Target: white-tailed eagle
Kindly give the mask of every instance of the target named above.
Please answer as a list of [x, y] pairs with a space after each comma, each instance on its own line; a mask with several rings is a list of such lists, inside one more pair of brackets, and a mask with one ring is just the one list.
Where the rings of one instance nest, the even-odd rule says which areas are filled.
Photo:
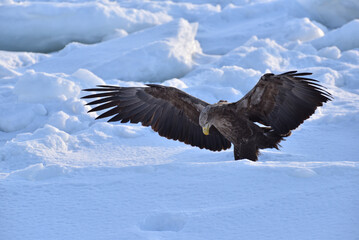
[[[253, 89], [237, 102], [229, 103], [222, 100], [214, 104], [210, 104], [192, 96], [176, 88], [153, 84], [147, 84], [147, 87], [123, 87], [103, 85], [90, 89], [84, 89], [84, 91], [99, 92], [82, 98], [100, 98], [86, 105], [98, 105], [88, 112], [93, 112], [110, 109], [100, 115], [96, 119], [110, 117], [109, 122], [118, 121], [136, 123], [140, 123], [144, 126], [149, 126], [161, 136], [171, 139], [180, 141], [190, 145], [214, 151], [219, 151], [227, 149], [234, 145], [234, 160], [242, 159], [257, 160], [259, 149], [272, 148], [278, 149], [280, 141], [285, 137], [289, 136], [292, 130], [296, 128], [314, 113], [317, 107], [331, 99], [331, 95], [316, 80], [304, 77], [312, 73], [297, 73], [297, 71], [292, 71], [277, 75], [269, 73], [263, 75]], [[257, 122], [265, 126], [257, 126]]]

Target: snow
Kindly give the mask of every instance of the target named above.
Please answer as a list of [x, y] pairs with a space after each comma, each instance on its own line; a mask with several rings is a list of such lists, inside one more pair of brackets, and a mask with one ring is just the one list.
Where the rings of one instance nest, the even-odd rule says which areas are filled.
[[354, 20], [342, 26], [341, 27], [330, 32], [326, 35], [320, 38], [313, 40], [312, 44], [317, 48], [321, 49], [320, 48], [332, 46], [336, 46], [341, 50], [343, 51], [348, 50], [355, 48], [359, 48], [359, 43], [355, 40], [359, 38], [359, 34], [357, 30], [359, 29], [359, 20]]
[[162, 13], [153, 13], [139, 9], [123, 8], [117, 4], [106, 0], [101, 2], [60, 3], [48, 2], [25, 2], [0, 5], [0, 31], [4, 34], [0, 41], [0, 47], [15, 51], [30, 51], [49, 52], [61, 49], [67, 44], [74, 41], [89, 43], [101, 42], [102, 38], [115, 33], [118, 29], [130, 33], [159, 24], [170, 21], [171, 17]]
[[[359, 4], [353, 0], [308, 0], [178, 1], [94, 1], [90, 0], [74, 1], [7, 1], [0, 1], [0, 184], [0, 239], [248, 239], [358, 239], [359, 213], [357, 183], [359, 179], [359, 47], [358, 42]], [[104, 120], [94, 120], [96, 113], [87, 113], [89, 108], [81, 97], [86, 94], [80, 90], [103, 84], [126, 86], [139, 86], [151, 82], [176, 87], [210, 103], [222, 100], [235, 101], [244, 96], [265, 72], [281, 73], [290, 70], [309, 71], [333, 94], [334, 100], [320, 108], [283, 143], [281, 150], [263, 150], [258, 162], [233, 161], [233, 149], [221, 152], [210, 152], [160, 137], [150, 129], [136, 124], [108, 123]]]
[[[254, 35], [260, 38], [270, 38], [280, 43], [284, 43], [288, 41], [309, 41], [325, 35], [322, 29], [317, 23], [311, 21], [306, 17], [293, 17], [300, 8], [296, 2], [280, 1], [259, 1], [243, 6], [227, 5], [222, 12], [210, 16], [204, 19], [199, 26], [198, 39], [205, 53], [216, 54], [222, 54], [226, 53], [232, 49], [243, 44]], [[283, 3], [288, 6], [287, 12], [282, 10]], [[223, 44], [218, 44], [219, 40]], [[255, 34], [252, 33], [255, 28]]]
[[[92, 45], [86, 45], [75, 43], [70, 44], [50, 58], [35, 64], [29, 67], [38, 71], [58, 72], [71, 74], [79, 68], [87, 69], [102, 78], [118, 78], [129, 81], [161, 81], [176, 77], [181, 77], [190, 71], [194, 64], [192, 58], [192, 54], [201, 53], [201, 49], [195, 38], [197, 27], [196, 23], [191, 24], [182, 18], [168, 23], [129, 35], [123, 38], [118, 38]], [[103, 60], [101, 62], [97, 61], [99, 57]]]
[[322, 23], [331, 28], [337, 28], [350, 21], [359, 18], [359, 7], [356, 0], [339, 0], [341, 1], [335, 0], [297, 0], [308, 12], [313, 19]]

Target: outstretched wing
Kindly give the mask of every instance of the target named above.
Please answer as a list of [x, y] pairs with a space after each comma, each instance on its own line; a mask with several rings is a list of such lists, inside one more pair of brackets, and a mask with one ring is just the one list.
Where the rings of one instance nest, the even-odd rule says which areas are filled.
[[147, 87], [122, 87], [102, 85], [92, 89], [84, 89], [84, 91], [99, 92], [94, 94], [83, 97], [84, 98], [101, 98], [91, 102], [86, 105], [99, 105], [88, 112], [93, 112], [108, 109], [110, 109], [97, 117], [97, 119], [113, 116], [108, 122], [116, 121], [136, 123], [140, 122], [145, 126], [151, 126], [153, 130], [159, 133], [159, 135], [169, 139], [178, 140], [187, 144], [201, 148], [205, 148], [214, 151], [218, 151], [230, 148], [231, 143], [223, 137], [215, 127], [210, 128], [211, 134], [207, 136], [203, 134], [198, 122], [200, 111], [209, 104], [176, 88], [152, 84], [148, 84]]
[[324, 102], [331, 100], [331, 94], [326, 91], [321, 85], [319, 85], [317, 80], [307, 78], [302, 76], [312, 75], [309, 73], [297, 73], [297, 71], [291, 71], [278, 75], [269, 73], [262, 76], [260, 80], [251, 91], [246, 94], [243, 98], [234, 104], [237, 110], [247, 115], [250, 120], [264, 124], [271, 127], [280, 134], [286, 134], [291, 130], [296, 128], [314, 113], [318, 106], [322, 106]]

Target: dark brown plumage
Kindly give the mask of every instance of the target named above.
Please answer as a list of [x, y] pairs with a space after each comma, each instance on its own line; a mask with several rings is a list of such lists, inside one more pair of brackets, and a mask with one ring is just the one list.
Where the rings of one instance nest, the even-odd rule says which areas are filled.
[[[266, 148], [278, 148], [280, 140], [290, 135], [290, 131], [296, 128], [314, 113], [317, 107], [331, 99], [331, 95], [315, 80], [303, 77], [312, 73], [299, 73], [292, 71], [277, 75], [270, 73], [263, 75], [255, 87], [237, 102], [229, 103], [222, 101], [215, 104], [209, 104], [178, 89], [149, 83], [146, 87], [123, 87], [102, 85], [97, 88], [87, 89], [83, 91], [100, 92], [82, 98], [100, 98], [87, 104], [90, 105], [99, 105], [88, 112], [108, 110], [97, 117], [97, 119], [110, 117], [109, 122], [116, 121], [136, 123], [140, 122], [145, 126], [149, 126], [160, 135], [169, 139], [178, 140], [190, 145], [215, 151], [219, 151], [230, 148], [232, 142], [234, 146], [234, 156], [236, 160], [245, 158], [256, 161], [258, 157], [258, 150]], [[255, 122], [260, 123], [269, 127], [259, 127]]]

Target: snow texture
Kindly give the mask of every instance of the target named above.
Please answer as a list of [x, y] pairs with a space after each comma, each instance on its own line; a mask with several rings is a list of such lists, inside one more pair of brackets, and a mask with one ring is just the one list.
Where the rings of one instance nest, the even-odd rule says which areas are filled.
[[[127, 239], [287, 239], [357, 240], [359, 235], [359, 190], [359, 79], [359, 3], [354, 0], [253, 0], [134, 1], [116, 0], [20, 1], [4, 0], [0, 4], [0, 239], [22, 240], [27, 239]], [[147, 83], [158, 83], [179, 88], [210, 103], [221, 100], [236, 101], [245, 95], [265, 72], [281, 73], [289, 70], [308, 71], [325, 86], [335, 99], [320, 108], [283, 143], [281, 150], [264, 150], [256, 162], [233, 160], [233, 149], [221, 152], [210, 152], [160, 137], [150, 129], [134, 124], [108, 123], [104, 120], [94, 120], [96, 113], [89, 113], [81, 89], [103, 84], [126, 86], [142, 86]]]
[[0, 5], [0, 30], [2, 34], [0, 41], [0, 48], [16, 51], [27, 51], [48, 52], [58, 50], [62, 48], [67, 44], [74, 41], [89, 43], [100, 42], [102, 39], [111, 35], [117, 35], [117, 31], [121, 30], [130, 33], [159, 24], [170, 21], [172, 18], [166, 14], [162, 13], [152, 13], [146, 10], [127, 8], [123, 8], [118, 4], [107, 1], [99, 2], [82, 2], [78, 3], [74, 2], [70, 3], [52, 2], [35, 2], [13, 3]]

